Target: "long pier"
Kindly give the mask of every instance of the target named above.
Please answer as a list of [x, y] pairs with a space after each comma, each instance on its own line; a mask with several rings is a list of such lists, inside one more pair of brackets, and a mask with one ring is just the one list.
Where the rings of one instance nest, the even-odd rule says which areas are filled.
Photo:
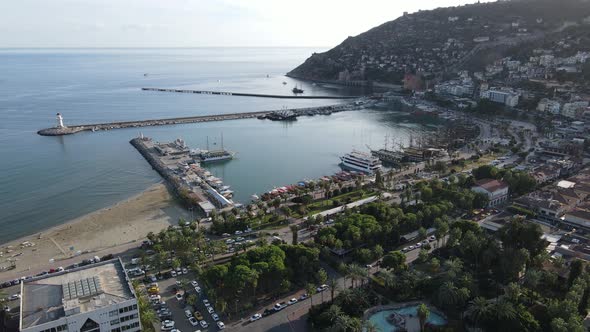
[[359, 96], [312, 96], [290, 95], [279, 95], [265, 94], [245, 93], [229, 92], [213, 91], [197, 90], [177, 89], [155, 88], [149, 88], [145, 87], [141, 89], [144, 91], [166, 92], [177, 93], [184, 93], [193, 94], [210, 95], [231, 96], [254, 97], [266, 98], [289, 99], [356, 99], [361, 97]]
[[[69, 135], [85, 131], [97, 131], [141, 127], [171, 125], [205, 122], [233, 120], [257, 118], [264, 118], [272, 113], [286, 111], [284, 110], [278, 110], [276, 111], [265, 111], [237, 113], [183, 117], [144, 120], [88, 124], [73, 125], [62, 127], [55, 127], [38, 130], [37, 134], [44, 136], [58, 136]], [[304, 115], [327, 114], [354, 109], [354, 103], [293, 109], [287, 110], [294, 112], [297, 116]]]

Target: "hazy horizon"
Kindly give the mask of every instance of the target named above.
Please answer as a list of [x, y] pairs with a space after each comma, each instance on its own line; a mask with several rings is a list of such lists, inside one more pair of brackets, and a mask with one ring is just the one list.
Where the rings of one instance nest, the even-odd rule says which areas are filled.
[[111, 0], [20, 0], [16, 2], [0, 2], [0, 48], [187, 48], [210, 47], [313, 47], [322, 48], [336, 46], [349, 36], [354, 36], [400, 16], [406, 11], [410, 13], [440, 7], [454, 6], [477, 2], [473, 0], [417, 0], [410, 3], [401, 4], [386, 0], [367, 0], [359, 7], [358, 2], [329, 0], [319, 2], [311, 0], [299, 0], [295, 6], [287, 6], [270, 0], [253, 0], [246, 3], [238, 0], [127, 0], [123, 1]]

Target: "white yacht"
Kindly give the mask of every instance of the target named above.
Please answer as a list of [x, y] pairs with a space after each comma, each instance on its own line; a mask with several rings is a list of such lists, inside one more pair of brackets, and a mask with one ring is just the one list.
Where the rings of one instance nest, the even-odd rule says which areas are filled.
[[361, 171], [370, 174], [372, 174], [381, 168], [381, 163], [379, 159], [370, 155], [370, 154], [357, 151], [354, 151], [341, 157], [341, 166], [348, 169], [353, 170]]

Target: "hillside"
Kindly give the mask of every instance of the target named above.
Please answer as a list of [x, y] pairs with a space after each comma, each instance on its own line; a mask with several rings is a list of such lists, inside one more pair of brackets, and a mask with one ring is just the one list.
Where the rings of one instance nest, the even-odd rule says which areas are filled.
[[474, 57], [481, 57], [481, 50], [499, 50], [504, 48], [514, 50], [514, 46], [544, 40], [568, 26], [590, 24], [590, 0], [512, 0], [437, 9], [408, 14], [374, 28], [355, 37], [349, 37], [339, 45], [324, 53], [315, 53], [302, 64], [288, 73], [289, 76], [314, 80], [369, 80], [392, 83], [399, 83], [406, 73], [415, 73], [438, 74], [459, 69], [472, 62]]

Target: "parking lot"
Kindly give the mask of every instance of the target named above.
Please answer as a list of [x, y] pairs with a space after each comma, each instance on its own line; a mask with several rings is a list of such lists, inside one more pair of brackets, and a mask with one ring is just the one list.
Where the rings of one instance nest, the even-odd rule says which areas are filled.
[[[161, 324], [160, 325], [161, 330], [173, 330], [188, 331], [216, 331], [219, 329], [212, 315], [216, 313], [213, 308], [213, 302], [207, 307], [203, 301], [207, 299], [201, 284], [196, 280], [190, 271], [186, 274], [180, 274], [175, 277], [170, 276], [170, 273], [162, 273], [163, 278], [156, 280], [158, 292], [157, 293], [160, 297], [159, 301], [154, 299], [150, 301], [160, 317]], [[196, 296], [197, 301], [194, 306], [187, 304], [187, 298], [192, 295]], [[174, 327], [163, 327], [162, 323], [167, 320], [174, 321]], [[150, 285], [155, 285], [152, 281], [145, 280], [142, 276], [146, 290], [150, 289]], [[193, 285], [193, 281], [197, 282], [202, 291], [198, 294]], [[194, 317], [194, 327], [189, 320], [191, 316]], [[218, 321], [222, 322], [221, 315], [219, 315]], [[187, 316], [186, 310], [189, 310], [190, 316]], [[156, 292], [151, 293], [156, 295]], [[177, 294], [180, 294], [177, 299]], [[152, 275], [148, 273], [148, 276]]]

